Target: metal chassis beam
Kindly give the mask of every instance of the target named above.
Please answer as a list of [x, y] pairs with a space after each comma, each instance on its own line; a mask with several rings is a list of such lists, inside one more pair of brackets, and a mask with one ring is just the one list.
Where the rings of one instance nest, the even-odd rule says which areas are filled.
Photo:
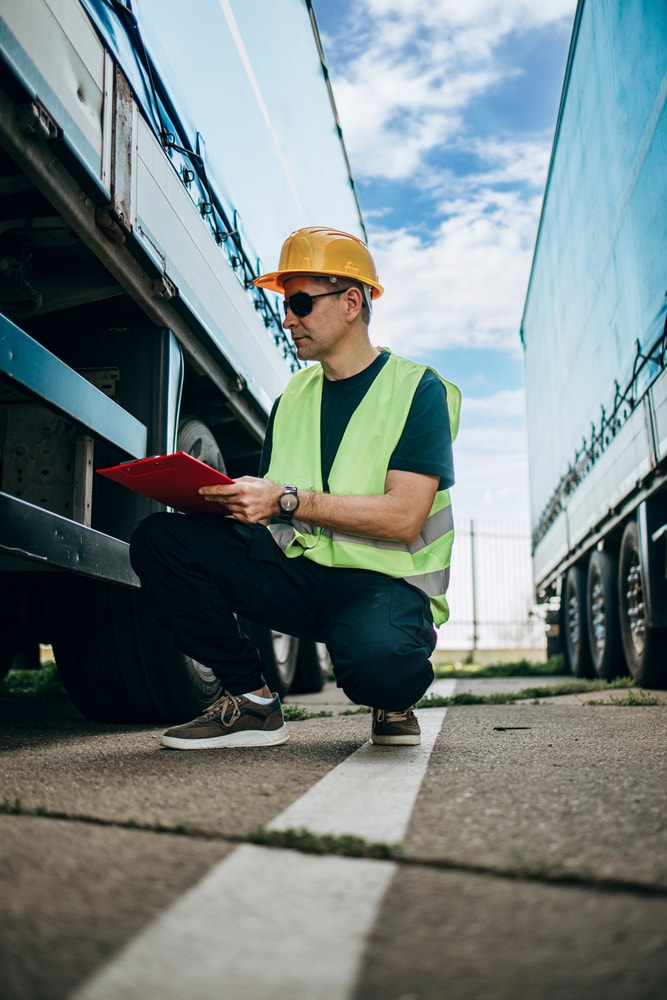
[[68, 570], [119, 584], [136, 587], [140, 584], [129, 564], [129, 544], [16, 498], [0, 493], [0, 570], [6, 567], [3, 560], [8, 557], [11, 570], [21, 564], [24, 569]]

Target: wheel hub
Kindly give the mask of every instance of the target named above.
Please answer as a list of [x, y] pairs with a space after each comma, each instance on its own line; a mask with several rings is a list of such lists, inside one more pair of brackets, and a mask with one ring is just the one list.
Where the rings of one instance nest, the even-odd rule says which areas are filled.
[[567, 609], [568, 621], [568, 632], [573, 649], [578, 649], [581, 639], [581, 625], [579, 609], [579, 605], [575, 595], [572, 595], [569, 600]]
[[607, 624], [604, 603], [604, 589], [599, 576], [596, 576], [591, 592], [591, 628], [592, 636], [598, 655], [602, 655], [605, 649], [606, 645]]
[[627, 616], [630, 626], [630, 631], [633, 648], [638, 656], [642, 655], [646, 640], [646, 618], [640, 567], [638, 561], [632, 563], [628, 570], [626, 581]]

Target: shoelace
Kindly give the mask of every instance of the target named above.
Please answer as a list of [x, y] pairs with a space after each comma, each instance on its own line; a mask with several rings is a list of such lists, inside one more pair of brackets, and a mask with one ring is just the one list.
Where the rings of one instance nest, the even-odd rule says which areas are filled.
[[409, 719], [412, 713], [412, 707], [403, 711], [397, 711], [378, 709], [376, 711], [376, 720], [381, 723], [385, 722], [390, 723], [398, 723], [406, 721]]
[[[219, 715], [222, 725], [230, 728], [240, 716], [241, 712], [239, 706], [237, 697], [236, 697], [227, 692], [205, 710], [202, 717], [207, 720]], [[232, 707], [232, 717], [227, 721], [225, 717], [231, 703]]]

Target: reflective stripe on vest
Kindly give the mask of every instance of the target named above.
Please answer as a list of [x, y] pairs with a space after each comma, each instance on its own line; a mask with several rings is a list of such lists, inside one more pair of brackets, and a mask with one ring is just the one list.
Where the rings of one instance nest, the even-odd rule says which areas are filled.
[[[449, 614], [445, 594], [449, 580], [449, 569], [454, 532], [449, 490], [437, 491], [428, 517], [418, 538], [410, 544], [390, 540], [361, 537], [317, 527], [296, 519], [289, 525], [277, 523], [269, 526], [274, 539], [289, 557], [303, 555], [324, 566], [365, 569], [404, 579], [428, 594], [435, 625], [443, 624]], [[330, 494], [363, 495], [384, 493], [389, 461], [403, 431], [416, 389], [426, 368], [391, 354], [350, 419], [336, 454], [329, 477]], [[293, 483], [301, 490], [322, 491], [320, 436], [320, 413], [323, 375], [320, 365], [298, 372], [290, 381], [275, 412], [272, 454], [266, 477], [272, 481]], [[442, 379], [447, 391], [452, 439], [458, 429], [460, 394], [458, 388]]]

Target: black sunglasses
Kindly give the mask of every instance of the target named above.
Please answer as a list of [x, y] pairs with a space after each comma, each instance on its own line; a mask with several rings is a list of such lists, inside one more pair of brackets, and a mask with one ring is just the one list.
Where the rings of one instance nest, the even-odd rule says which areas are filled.
[[344, 288], [334, 291], [314, 295], [304, 292], [298, 292], [289, 297], [285, 298], [283, 304], [285, 315], [291, 310], [295, 316], [302, 318], [310, 314], [312, 310], [314, 300], [323, 297], [341, 294], [349, 289]]

